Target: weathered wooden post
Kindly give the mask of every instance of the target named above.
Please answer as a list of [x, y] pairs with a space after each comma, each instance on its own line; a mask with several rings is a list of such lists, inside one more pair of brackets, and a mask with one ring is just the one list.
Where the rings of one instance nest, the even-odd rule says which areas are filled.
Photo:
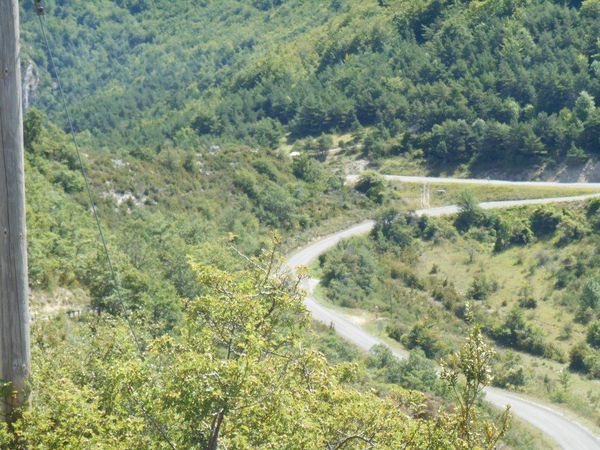
[[11, 419], [13, 410], [28, 400], [27, 381], [30, 370], [30, 349], [25, 211], [23, 127], [21, 94], [19, 11], [18, 0], [0, 0], [0, 380], [5, 387], [2, 390], [2, 412], [7, 420]]

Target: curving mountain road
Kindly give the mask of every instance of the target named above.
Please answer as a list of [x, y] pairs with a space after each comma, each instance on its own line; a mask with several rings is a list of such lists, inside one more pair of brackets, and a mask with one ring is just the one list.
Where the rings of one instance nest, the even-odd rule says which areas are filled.
[[[512, 413], [538, 428], [545, 434], [556, 441], [561, 448], [568, 450], [600, 450], [600, 439], [582, 425], [545, 405], [529, 400], [507, 391], [488, 387], [485, 391], [486, 400], [499, 408], [510, 404]], [[305, 302], [314, 318], [327, 324], [333, 324], [337, 333], [363, 350], [368, 351], [373, 345], [380, 344], [387, 345], [381, 339], [368, 333], [359, 326], [344, 318], [340, 313], [317, 302], [312, 295], [319, 281], [315, 279], [304, 280], [302, 287], [308, 292]], [[308, 266], [322, 254], [333, 247], [340, 241], [349, 237], [368, 233], [374, 225], [374, 221], [366, 221], [347, 229], [327, 236], [293, 253], [288, 259], [286, 264], [292, 272], [301, 266]], [[490, 202], [482, 203], [481, 207], [487, 209], [504, 208], [524, 205], [579, 201], [600, 196], [600, 193], [569, 197]], [[416, 211], [417, 215], [441, 216], [456, 213], [459, 208], [455, 205]], [[401, 177], [405, 178], [420, 178], [411, 182], [439, 182], [446, 179], [426, 177]], [[391, 349], [396, 357], [402, 359], [407, 357], [407, 352]], [[521, 185], [536, 186], [537, 182], [508, 182], [494, 181], [498, 183], [517, 183]], [[490, 180], [471, 180], [470, 183], [489, 184]], [[579, 187], [600, 187], [600, 184], [578, 184]]]

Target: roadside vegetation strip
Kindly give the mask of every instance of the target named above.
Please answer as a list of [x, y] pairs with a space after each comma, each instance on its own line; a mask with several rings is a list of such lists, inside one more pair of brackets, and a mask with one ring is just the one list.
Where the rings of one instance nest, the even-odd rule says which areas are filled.
[[[591, 450], [600, 450], [600, 439], [584, 426], [549, 407], [502, 390], [489, 388], [485, 390], [487, 400], [496, 406], [511, 405], [512, 413], [534, 426], [553, 439], [564, 449]], [[337, 312], [317, 302], [312, 295], [319, 281], [310, 278], [303, 285], [307, 292], [306, 305], [316, 319], [327, 324], [332, 324], [340, 335], [360, 348], [367, 351], [375, 344], [381, 344], [389, 347], [384, 341], [347, 320]], [[344, 239], [369, 232], [374, 225], [374, 221], [366, 221], [347, 229], [325, 237], [292, 254], [286, 264], [293, 272], [301, 266], [307, 266], [322, 254]], [[483, 209], [494, 209], [539, 204], [583, 201], [592, 198], [600, 197], [599, 193], [578, 196], [491, 202], [479, 204]], [[420, 215], [442, 216], [457, 213], [459, 208], [454, 205], [444, 207], [421, 210], [414, 212]], [[405, 353], [391, 349], [396, 358], [402, 359], [406, 357]]]
[[[488, 210], [495, 209], [502, 209], [514, 207], [534, 205], [553, 204], [557, 203], [580, 202], [596, 198], [600, 198], [600, 193], [599, 193], [565, 197], [540, 198], [536, 199], [510, 200], [498, 201], [482, 202], [478, 204], [480, 208]], [[413, 213], [418, 216], [441, 216], [454, 214], [459, 212], [460, 207], [457, 205], [448, 205], [439, 207], [417, 210]]]
[[[569, 187], [554, 187], [550, 186], [540, 187], [506, 186], [462, 184], [428, 183], [415, 183], [389, 182], [390, 201], [395, 202], [401, 202], [408, 207], [421, 208], [434, 207], [457, 203], [465, 192], [472, 192], [480, 202], [496, 201], [562, 197], [592, 194], [600, 192], [598, 188], [582, 187], [575, 188]], [[427, 203], [422, 202], [425, 195]]]
[[[502, 180], [486, 179], [464, 178], [435, 177], [425, 176], [382, 175], [387, 181], [393, 181], [409, 183], [431, 183], [454, 184], [501, 186], [545, 187], [564, 188], [571, 188], [596, 189], [600, 190], [600, 183], [594, 182], [577, 182], [531, 181], [518, 181]], [[360, 178], [360, 175], [352, 174], [346, 177], [347, 181], [354, 183]]]
[[[543, 199], [550, 198], [553, 202], [558, 198], [597, 194], [600, 193], [600, 183], [545, 183], [541, 185], [537, 182], [508, 182], [483, 180], [479, 183], [472, 180], [463, 180], [459, 183], [447, 182], [447, 178], [424, 177], [408, 177], [408, 181], [403, 178], [399, 182], [395, 176], [381, 175], [372, 171], [367, 171], [360, 175], [348, 175], [345, 181], [356, 190], [365, 193], [372, 187], [377, 185], [383, 196], [388, 199], [391, 205], [403, 209], [413, 210], [445, 206], [460, 203], [465, 194], [471, 194], [480, 202], [513, 201], [520, 200]], [[371, 189], [367, 195], [374, 200], [375, 189]]]

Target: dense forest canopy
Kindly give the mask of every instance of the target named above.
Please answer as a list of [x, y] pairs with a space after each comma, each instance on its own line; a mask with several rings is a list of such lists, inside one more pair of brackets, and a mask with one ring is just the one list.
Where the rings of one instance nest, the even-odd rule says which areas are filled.
[[[265, 147], [277, 147], [284, 135], [294, 138], [372, 127], [374, 138], [387, 145], [373, 146], [373, 158], [420, 148], [429, 159], [451, 163], [527, 162], [581, 160], [599, 152], [600, 111], [595, 105], [600, 96], [600, 5], [599, 1], [531, 0], [471, 1], [448, 0], [312, 1], [249, 2], [235, 1], [174, 2], [158, 1], [47, 2], [48, 21], [78, 130], [90, 130], [100, 142], [113, 146], [163, 148], [169, 142], [185, 141], [189, 129], [208, 143], [232, 140]], [[25, 12], [26, 53], [35, 63], [44, 80], [39, 102], [59, 114], [48, 85], [47, 62], [30, 11]]]

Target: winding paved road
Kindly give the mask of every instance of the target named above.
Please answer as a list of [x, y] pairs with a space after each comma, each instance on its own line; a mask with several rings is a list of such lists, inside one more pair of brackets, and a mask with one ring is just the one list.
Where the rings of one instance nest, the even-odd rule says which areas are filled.
[[[511, 406], [512, 413], [538, 428], [545, 434], [556, 441], [564, 450], [600, 450], [600, 439], [587, 429], [572, 419], [540, 403], [534, 402], [507, 391], [493, 388], [485, 388], [486, 400], [498, 407]], [[337, 333], [363, 350], [368, 351], [373, 345], [380, 344], [387, 345], [381, 339], [368, 333], [358, 325], [348, 320], [338, 312], [321, 304], [314, 299], [313, 293], [319, 281], [315, 279], [304, 280], [302, 287], [307, 291], [306, 304], [315, 319], [334, 326]], [[292, 272], [301, 266], [308, 266], [322, 254], [336, 245], [339, 241], [354, 236], [368, 233], [374, 225], [374, 221], [366, 221], [342, 231], [327, 236], [295, 252], [288, 258], [287, 265]], [[600, 196], [599, 193], [569, 197], [490, 202], [482, 203], [481, 207], [487, 209], [504, 208], [525, 205], [580, 201]], [[455, 205], [416, 211], [418, 215], [440, 216], [456, 213], [459, 208]], [[511, 182], [496, 180], [461, 180], [461, 182], [484, 184], [515, 184], [531, 186], [539, 186], [539, 182]], [[401, 181], [414, 182], [453, 182], [458, 179], [444, 179], [428, 177], [394, 177]], [[569, 186], [600, 188], [600, 183], [590, 184], [563, 184]], [[391, 349], [395, 356], [400, 359], [406, 358], [407, 352]], [[559, 185], [559, 183], [552, 183], [549, 185]]]

